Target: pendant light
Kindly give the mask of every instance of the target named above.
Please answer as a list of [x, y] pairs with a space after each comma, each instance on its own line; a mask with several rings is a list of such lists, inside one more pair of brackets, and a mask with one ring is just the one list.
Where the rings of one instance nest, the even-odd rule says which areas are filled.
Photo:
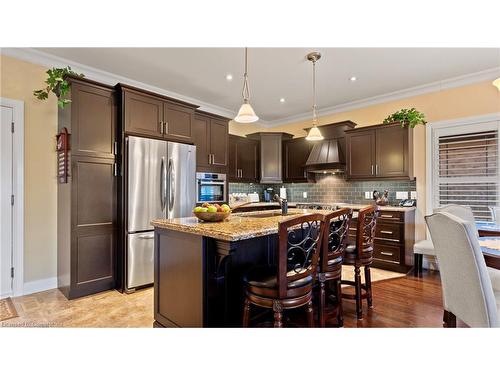
[[316, 141], [323, 140], [324, 138], [321, 133], [317, 126], [318, 122], [316, 110], [317, 110], [316, 99], [316, 79], [315, 70], [316, 62], [321, 58], [321, 54], [318, 52], [312, 52], [307, 55], [307, 59], [312, 62], [313, 68], [313, 104], [312, 109], [313, 113], [312, 126], [310, 129], [306, 138], [306, 140], [311, 141]]
[[498, 78], [491, 83], [500, 91], [500, 78]]
[[247, 48], [245, 48], [245, 67], [243, 88], [242, 91], [243, 103], [240, 108], [238, 113], [234, 120], [239, 123], [252, 123], [258, 121], [259, 117], [255, 113], [249, 102], [249, 97], [248, 74], [247, 68], [248, 62], [248, 57]]

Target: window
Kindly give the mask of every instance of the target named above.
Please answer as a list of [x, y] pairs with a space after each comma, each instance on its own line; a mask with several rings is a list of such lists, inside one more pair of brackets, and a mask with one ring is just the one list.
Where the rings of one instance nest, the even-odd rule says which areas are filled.
[[454, 126], [438, 127], [432, 130], [432, 203], [431, 209], [450, 204], [456, 204], [470, 206], [476, 219], [482, 221], [491, 221], [490, 206], [500, 205], [500, 182], [499, 121], [483, 123], [472, 123], [465, 125], [458, 124]]

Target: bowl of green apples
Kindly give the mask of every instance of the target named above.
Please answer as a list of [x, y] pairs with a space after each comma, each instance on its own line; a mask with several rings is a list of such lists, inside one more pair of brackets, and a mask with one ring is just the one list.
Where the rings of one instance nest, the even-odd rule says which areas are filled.
[[226, 204], [218, 205], [220, 204], [215, 204], [203, 203], [203, 206], [198, 206], [193, 209], [193, 214], [200, 220], [208, 222], [219, 222], [225, 220], [231, 213], [231, 208]]

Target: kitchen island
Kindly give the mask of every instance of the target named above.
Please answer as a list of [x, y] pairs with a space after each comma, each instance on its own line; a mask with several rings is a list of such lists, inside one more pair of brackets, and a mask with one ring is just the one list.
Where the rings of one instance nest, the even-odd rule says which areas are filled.
[[281, 215], [281, 210], [258, 211], [249, 213], [233, 214], [225, 221], [216, 223], [201, 222], [195, 217], [153, 220], [152, 224], [155, 228], [154, 293], [154, 318], [156, 327], [237, 327], [241, 325], [243, 302], [243, 275], [249, 269], [257, 265], [274, 265], [277, 243], [278, 225], [281, 221], [309, 213], [321, 213], [326, 214], [332, 211], [291, 209], [286, 216]]

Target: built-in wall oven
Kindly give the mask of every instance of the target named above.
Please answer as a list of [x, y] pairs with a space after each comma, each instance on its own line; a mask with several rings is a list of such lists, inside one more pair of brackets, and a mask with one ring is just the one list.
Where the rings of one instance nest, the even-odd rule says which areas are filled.
[[199, 172], [196, 173], [197, 185], [197, 203], [211, 202], [218, 203], [223, 202], [227, 202], [226, 181], [226, 174], [222, 174], [208, 173]]

